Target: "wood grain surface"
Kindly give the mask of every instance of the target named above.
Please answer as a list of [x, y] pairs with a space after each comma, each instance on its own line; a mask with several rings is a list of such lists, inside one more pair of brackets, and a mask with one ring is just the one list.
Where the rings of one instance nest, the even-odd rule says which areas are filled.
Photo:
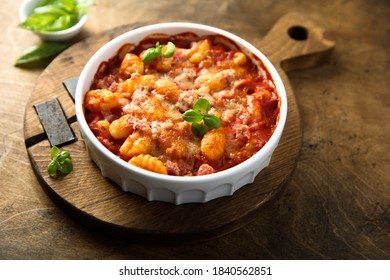
[[292, 9], [308, 17], [329, 31], [326, 36], [337, 41], [329, 63], [309, 69], [290, 70], [288, 76], [295, 93], [302, 120], [303, 142], [296, 168], [281, 197], [253, 215], [253, 221], [232, 233], [211, 240], [164, 245], [125, 240], [105, 235], [74, 220], [57, 208], [41, 187], [33, 172], [24, 142], [23, 125], [26, 107], [43, 69], [22, 69], [13, 67], [13, 63], [23, 50], [41, 41], [32, 34], [17, 28], [17, 10], [21, 1], [6, 0], [0, 13], [2, 38], [0, 48], [3, 57], [0, 67], [0, 136], [0, 259], [390, 259], [390, 173], [389, 112], [390, 32], [387, 20], [390, 16], [390, 5], [387, 0], [365, 1], [270, 1], [216, 1], [190, 0], [183, 6], [181, 1], [170, 0], [158, 1], [124, 1], [98, 0], [82, 33], [74, 42], [116, 27], [137, 22], [155, 22], [185, 20], [213, 25], [237, 34], [260, 48], [264, 37], [277, 20]]

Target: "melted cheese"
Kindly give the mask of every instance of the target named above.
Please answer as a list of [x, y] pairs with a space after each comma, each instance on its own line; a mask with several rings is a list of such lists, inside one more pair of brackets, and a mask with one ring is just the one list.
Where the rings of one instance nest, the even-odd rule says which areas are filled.
[[[279, 111], [279, 99], [272, 80], [268, 79], [267, 72], [238, 49], [233, 49], [223, 45], [213, 35], [192, 43], [190, 49], [176, 48], [174, 56], [166, 63], [163, 58], [144, 64], [135, 58], [118, 62], [122, 65], [115, 65], [116, 58], [106, 62], [104, 75], [99, 71], [90, 90], [111, 90], [117, 97], [117, 106], [108, 112], [98, 112], [86, 110], [86, 117], [92, 130], [101, 142], [112, 151], [125, 160], [131, 160], [118, 149], [125, 143], [99, 131], [99, 127], [95, 126], [96, 120], [106, 120], [110, 123], [124, 115], [130, 115], [125, 119], [133, 125], [129, 139], [135, 135], [142, 140], [130, 142], [134, 145], [150, 145], [146, 147], [132, 147], [132, 151], [149, 151], [150, 156], [163, 163], [169, 175], [191, 176], [202, 175], [220, 171], [241, 163], [262, 148], [272, 134], [277, 122]], [[199, 97], [207, 98], [211, 105], [210, 113], [222, 119], [222, 126], [219, 130], [218, 137], [207, 137], [203, 139], [194, 135], [191, 129], [191, 124], [183, 120], [182, 114], [191, 108]], [[142, 69], [143, 73], [133, 73], [130, 77], [118, 76], [117, 68], [126, 69]], [[224, 143], [203, 143], [202, 146], [211, 148], [207, 154], [202, 154], [201, 145], [202, 141], [220, 141]], [[103, 98], [98, 105], [105, 109]], [[218, 153], [211, 155], [213, 146]], [[91, 107], [86, 99], [85, 108]], [[137, 62], [135, 66], [130, 64]]]

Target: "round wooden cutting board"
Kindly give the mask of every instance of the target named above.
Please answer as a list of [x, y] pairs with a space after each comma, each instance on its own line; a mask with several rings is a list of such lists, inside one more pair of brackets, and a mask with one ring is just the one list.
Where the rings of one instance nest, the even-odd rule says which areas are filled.
[[[288, 116], [284, 132], [279, 145], [273, 155], [270, 165], [260, 173], [252, 184], [244, 186], [230, 197], [224, 197], [205, 203], [175, 205], [163, 202], [152, 202], [131, 193], [125, 193], [113, 182], [103, 177], [94, 163], [89, 159], [77, 125], [73, 100], [63, 86], [63, 81], [78, 76], [87, 61], [100, 47], [113, 38], [125, 32], [145, 24], [138, 23], [120, 27], [94, 36], [77, 43], [59, 55], [43, 72], [39, 78], [26, 109], [24, 128], [24, 134], [26, 145], [33, 169], [43, 188], [56, 204], [72, 217], [95, 230], [137, 240], [162, 241], [196, 240], [220, 236], [244, 226], [260, 213], [262, 207], [279, 195], [294, 170], [301, 146], [302, 136], [299, 113], [293, 92], [284, 71], [312, 66], [324, 61], [334, 46], [334, 42], [325, 38], [324, 30], [298, 14], [290, 13], [280, 19], [266, 36], [258, 47], [274, 64], [281, 75], [285, 85], [288, 97]], [[57, 97], [77, 140], [61, 148], [69, 151], [74, 165], [74, 169], [69, 175], [52, 178], [47, 174], [47, 166], [50, 161], [50, 144], [34, 106]]]

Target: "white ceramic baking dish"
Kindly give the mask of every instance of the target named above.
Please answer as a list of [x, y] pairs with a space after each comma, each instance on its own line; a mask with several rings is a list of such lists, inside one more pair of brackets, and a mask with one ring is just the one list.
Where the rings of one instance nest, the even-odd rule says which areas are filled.
[[[272, 154], [277, 146], [283, 131], [287, 115], [287, 100], [285, 88], [280, 77], [275, 68], [271, 63], [258, 49], [238, 36], [217, 28], [199, 24], [178, 22], [151, 25], [135, 29], [121, 35], [104, 45], [92, 56], [83, 69], [77, 86], [75, 99], [76, 113], [79, 126], [89, 156], [101, 170], [102, 175], [109, 178], [115, 182], [126, 192], [131, 192], [144, 197], [150, 201], [156, 200], [175, 204], [192, 203], [204, 203], [217, 198], [231, 195], [240, 188], [253, 182], [260, 171], [269, 165]], [[85, 119], [83, 109], [83, 100], [90, 87], [95, 74], [100, 64], [114, 56], [120, 47], [127, 43], [137, 44], [150, 34], [161, 33], [171, 35], [179, 34], [185, 32], [192, 32], [200, 36], [210, 34], [220, 34], [232, 40], [244, 50], [262, 61], [272, 78], [280, 98], [280, 113], [276, 129], [269, 140], [260, 151], [242, 163], [223, 171], [203, 176], [193, 176], [189, 177], [164, 175], [152, 172], [136, 167], [117, 157], [102, 145], [90, 130]]]

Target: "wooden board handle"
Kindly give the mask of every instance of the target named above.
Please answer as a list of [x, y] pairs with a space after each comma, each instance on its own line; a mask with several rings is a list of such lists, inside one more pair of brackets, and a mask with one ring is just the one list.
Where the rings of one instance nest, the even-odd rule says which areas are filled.
[[258, 47], [271, 61], [276, 66], [281, 66], [283, 70], [287, 72], [293, 70], [311, 67], [326, 62], [329, 58], [335, 43], [332, 39], [328, 38], [329, 34], [323, 29], [305, 17], [295, 12], [290, 12], [278, 20], [268, 33], [262, 40]]

